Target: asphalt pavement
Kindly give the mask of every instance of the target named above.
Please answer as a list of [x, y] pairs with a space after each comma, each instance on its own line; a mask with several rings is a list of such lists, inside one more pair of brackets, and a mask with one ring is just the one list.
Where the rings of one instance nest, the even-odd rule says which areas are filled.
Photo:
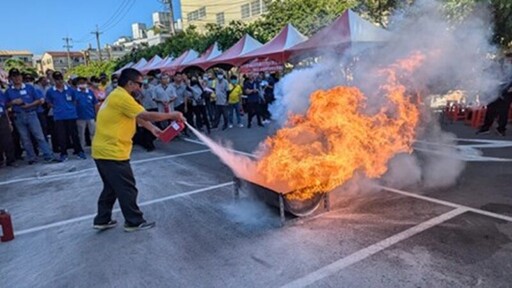
[[[464, 160], [464, 169], [456, 183], [445, 188], [409, 187], [383, 187], [366, 191], [335, 191], [331, 210], [309, 217], [292, 219], [282, 227], [277, 209], [254, 199], [243, 190], [239, 201], [234, 198], [233, 173], [197, 139], [179, 139], [167, 144], [157, 143], [157, 150], [149, 153], [136, 146], [131, 160], [139, 191], [139, 203], [147, 219], [156, 221], [157, 226], [151, 230], [127, 233], [122, 230], [123, 218], [118, 209], [113, 215], [122, 225], [104, 232], [93, 231], [92, 222], [102, 185], [92, 160], [72, 159], [64, 163], [0, 168], [0, 208], [7, 208], [12, 215], [16, 239], [0, 244], [0, 287], [363, 287], [512, 287], [512, 154], [512, 137], [495, 135], [475, 136], [474, 130], [460, 123], [444, 125], [443, 129], [454, 133], [458, 139], [455, 146], [465, 146], [460, 151], [478, 151], [478, 158]], [[234, 150], [251, 153], [274, 128], [237, 128], [212, 132], [212, 139], [230, 141]]]

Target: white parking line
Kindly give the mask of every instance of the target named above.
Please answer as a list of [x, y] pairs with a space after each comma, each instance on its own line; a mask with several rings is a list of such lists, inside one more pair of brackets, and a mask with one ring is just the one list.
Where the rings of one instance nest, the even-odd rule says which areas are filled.
[[[0, 186], [5, 185], [23, 182], [27, 181], [38, 180], [59, 179], [59, 178], [79, 175], [86, 172], [96, 171], [96, 168], [88, 168], [78, 171], [68, 172], [55, 175], [42, 176], [38, 177], [39, 176], [33, 177], [21, 178], [5, 181], [0, 182]], [[156, 157], [145, 159], [131, 161], [131, 164], [138, 164], [155, 161], [160, 160], [168, 159], [185, 156], [193, 155], [207, 152], [211, 151], [208, 149], [201, 150], [183, 153], [171, 155]]]
[[[186, 192], [164, 197], [160, 198], [139, 203], [139, 206], [147, 206], [156, 203], [158, 203], [174, 199], [192, 195], [228, 186], [233, 185], [233, 181], [198, 189]], [[19, 231], [14, 234], [17, 236], [27, 234], [49, 229], [87, 220], [93, 219], [96, 215], [94, 214], [87, 215], [62, 221], [31, 228]], [[121, 209], [114, 209], [113, 212], [119, 212]]]
[[322, 279], [337, 273], [343, 269], [361, 261], [371, 256], [384, 250], [397, 243], [407, 239], [455, 217], [467, 212], [467, 209], [463, 208], [458, 208], [428, 220], [374, 244], [356, 252], [308, 274], [285, 285], [281, 288], [288, 288], [305, 287], [314, 283]]
[[504, 220], [508, 222], [512, 222], [512, 217], [483, 210], [462, 205], [447, 201], [437, 199], [421, 195], [414, 193], [392, 188], [378, 185], [376, 187], [386, 191], [398, 194], [405, 196], [414, 198], [430, 202], [446, 206], [454, 208], [458, 208], [465, 209], [469, 212], [471, 212], [502, 220]]

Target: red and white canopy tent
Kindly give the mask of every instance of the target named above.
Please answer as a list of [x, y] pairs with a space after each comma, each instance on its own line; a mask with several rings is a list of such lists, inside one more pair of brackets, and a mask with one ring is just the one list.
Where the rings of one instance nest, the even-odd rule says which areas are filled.
[[298, 56], [302, 57], [329, 52], [334, 52], [338, 53], [342, 52], [351, 45], [360, 45], [373, 44], [386, 41], [390, 36], [390, 32], [367, 21], [351, 10], [347, 10], [333, 22], [316, 33], [307, 40], [288, 49], [287, 52], [291, 53], [293, 57]]
[[237, 59], [249, 53], [262, 46], [262, 44], [246, 33], [240, 40], [227, 50], [219, 56], [212, 59], [208, 61], [201, 63], [197, 63], [196, 65], [206, 70], [215, 66], [235, 66]]
[[171, 56], [167, 56], [166, 58], [162, 59], [162, 61], [156, 64], [152, 69], [158, 69], [162, 70], [162, 68], [171, 64], [174, 60], [175, 59]]
[[239, 66], [244, 63], [251, 62], [252, 64], [245, 67], [245, 68], [258, 67], [264, 69], [264, 65], [266, 62], [270, 66], [275, 66], [276, 62], [279, 65], [284, 65], [291, 53], [286, 50], [309, 39], [300, 33], [293, 25], [287, 24], [274, 38], [262, 46], [240, 57], [233, 62], [235, 66]]
[[122, 67], [114, 72], [113, 74], [119, 75], [121, 72], [123, 70], [127, 68], [129, 68], [133, 66], [135, 64], [132, 62], [130, 62], [126, 64]]
[[204, 69], [201, 65], [206, 62], [210, 61], [215, 58], [221, 55], [222, 53], [217, 42], [216, 42], [212, 45], [198, 58], [185, 65], [180, 66], [178, 71], [182, 71], [186, 69], [194, 68], [198, 68], [204, 70]]
[[145, 58], [141, 58], [138, 62], [131, 67], [129, 67], [135, 69], [139, 70], [147, 64], [147, 60]]
[[181, 66], [183, 66], [189, 63], [198, 58], [199, 54], [199, 53], [192, 49], [189, 49], [183, 53], [173, 61], [171, 63], [160, 68], [162, 72], [166, 72], [170, 74], [175, 74]]
[[139, 71], [143, 73], [146, 73], [153, 69], [154, 66], [162, 61], [162, 59], [159, 55], [155, 55], [151, 60], [146, 63], [146, 65], [140, 68]]

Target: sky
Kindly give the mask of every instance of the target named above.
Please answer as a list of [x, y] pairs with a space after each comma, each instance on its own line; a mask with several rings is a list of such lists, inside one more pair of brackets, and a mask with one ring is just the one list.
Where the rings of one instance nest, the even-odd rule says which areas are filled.
[[[102, 33], [100, 37], [101, 46], [116, 41], [121, 35], [131, 36], [131, 24], [135, 22], [142, 22], [150, 27], [152, 22], [151, 13], [158, 11], [163, 11], [168, 8], [159, 0], [88, 0], [84, 1], [68, 0], [0, 0], [2, 13], [1, 19], [4, 24], [0, 37], [0, 50], [29, 50], [35, 55], [40, 55], [47, 51], [65, 51], [63, 38], [67, 37], [72, 38], [73, 51], [86, 49], [89, 43], [96, 49], [96, 38], [90, 32], [95, 31], [97, 25]], [[173, 0], [174, 6], [179, 8], [179, 0]]]

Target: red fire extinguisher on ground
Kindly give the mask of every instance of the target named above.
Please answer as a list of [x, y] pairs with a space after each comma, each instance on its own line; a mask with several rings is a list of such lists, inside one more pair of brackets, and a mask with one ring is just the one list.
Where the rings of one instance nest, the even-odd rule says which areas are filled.
[[5, 242], [13, 240], [14, 238], [13, 228], [10, 214], [5, 210], [1, 209], [3, 210], [0, 210], [0, 225], [2, 228], [2, 235], [0, 238], [0, 242]]

